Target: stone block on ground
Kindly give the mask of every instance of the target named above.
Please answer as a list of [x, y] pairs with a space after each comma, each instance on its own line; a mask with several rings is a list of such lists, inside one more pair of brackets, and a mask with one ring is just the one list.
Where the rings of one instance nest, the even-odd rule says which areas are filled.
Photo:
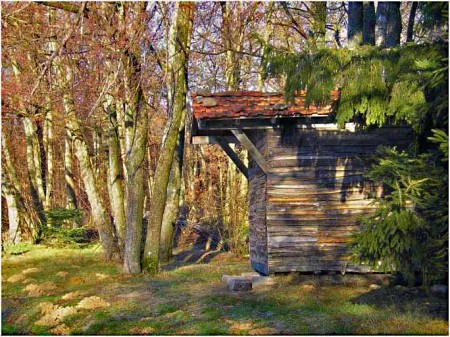
[[249, 280], [245, 278], [229, 278], [227, 282], [228, 288], [229, 290], [234, 291], [248, 291], [252, 290], [252, 282]]
[[[249, 283], [251, 287], [248, 290], [255, 288], [274, 285], [276, 283], [273, 277], [263, 276], [256, 272], [252, 272], [248, 273], [242, 273], [241, 276], [233, 276], [224, 274], [222, 277], [223, 282], [227, 283], [229, 290], [242, 291], [244, 290], [235, 290], [235, 288], [243, 287], [244, 288], [249, 286], [243, 285]], [[237, 286], [234, 285], [237, 284]]]

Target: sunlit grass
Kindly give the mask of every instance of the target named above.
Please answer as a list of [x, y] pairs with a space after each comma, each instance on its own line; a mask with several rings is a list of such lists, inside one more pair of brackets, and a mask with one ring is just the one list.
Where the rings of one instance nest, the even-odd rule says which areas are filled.
[[[447, 306], [446, 298], [431, 297], [424, 302], [433, 304], [431, 311], [413, 298], [397, 303], [395, 290], [386, 286], [378, 293], [371, 290], [369, 286], [370, 282], [359, 276], [346, 275], [338, 285], [325, 282], [316, 275], [286, 275], [276, 276], [277, 283], [270, 288], [254, 290], [248, 293], [230, 293], [221, 281], [222, 274], [236, 275], [250, 270], [247, 259], [237, 259], [226, 253], [215, 256], [209, 263], [201, 264], [178, 261], [174, 268], [168, 268], [153, 279], [144, 275], [130, 276], [121, 274], [121, 266], [104, 262], [98, 248], [82, 249], [46, 249], [42, 247], [37, 247], [21, 255], [6, 255], [2, 261], [2, 334], [23, 334], [128, 335], [133, 334], [190, 335], [351, 334], [448, 334], [448, 324], [442, 312]], [[77, 309], [75, 314], [69, 315], [48, 326], [35, 324], [44, 316], [39, 306], [44, 301], [61, 308], [72, 307], [77, 308], [81, 300], [94, 296], [106, 302], [109, 306], [92, 309]], [[12, 275], [19, 275], [28, 268], [38, 268], [39, 272], [27, 274], [28, 282], [38, 286], [49, 282], [56, 287], [33, 298], [24, 290], [27, 285], [21, 282], [7, 282]]]

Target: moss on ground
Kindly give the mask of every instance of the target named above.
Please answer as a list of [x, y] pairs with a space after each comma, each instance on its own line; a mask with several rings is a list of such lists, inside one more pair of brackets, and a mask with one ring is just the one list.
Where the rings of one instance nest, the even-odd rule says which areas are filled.
[[[286, 275], [276, 276], [276, 284], [270, 288], [256, 289], [247, 293], [230, 293], [221, 281], [222, 274], [237, 274], [250, 271], [247, 260], [235, 258], [226, 253], [216, 254], [206, 263], [178, 259], [165, 267], [165, 271], [154, 277], [144, 275], [130, 276], [122, 274], [120, 266], [102, 261], [100, 249], [49, 249], [38, 246], [20, 255], [6, 255], [2, 260], [2, 334], [30, 334], [37, 335], [60, 334], [89, 335], [236, 335], [333, 334], [448, 334], [447, 312], [448, 308], [447, 298], [432, 296], [423, 291], [412, 293], [388, 285], [372, 286], [374, 281], [359, 275], [336, 276], [340, 282], [333, 282], [315, 275]], [[24, 290], [30, 283], [39, 286], [46, 283], [55, 285], [37, 297], [32, 297]], [[45, 310], [60, 309], [52, 315], [56, 319], [47, 326], [36, 324], [47, 312], [43, 312], [43, 302], [49, 302]], [[88, 309], [77, 305], [84, 299], [92, 297], [109, 306]], [[58, 317], [58, 313], [70, 307], [77, 308], [69, 315]], [[25, 277], [11, 277], [29, 269]]]

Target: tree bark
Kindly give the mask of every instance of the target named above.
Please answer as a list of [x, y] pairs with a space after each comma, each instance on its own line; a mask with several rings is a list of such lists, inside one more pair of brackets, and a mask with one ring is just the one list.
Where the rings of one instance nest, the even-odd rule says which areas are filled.
[[155, 181], [152, 194], [152, 198], [150, 202], [150, 215], [149, 220], [143, 260], [143, 269], [151, 274], [157, 274], [159, 267], [159, 252], [161, 233], [162, 220], [167, 196], [167, 189], [170, 171], [176, 146], [183, 112], [186, 108], [187, 82], [187, 69], [189, 57], [190, 41], [194, 11], [194, 4], [190, 2], [178, 3], [175, 4], [175, 16], [168, 41], [169, 49], [173, 48], [175, 52], [171, 62], [173, 62], [175, 78], [174, 84], [173, 109], [172, 115], [168, 122], [170, 124], [165, 141], [161, 150], [155, 174]]

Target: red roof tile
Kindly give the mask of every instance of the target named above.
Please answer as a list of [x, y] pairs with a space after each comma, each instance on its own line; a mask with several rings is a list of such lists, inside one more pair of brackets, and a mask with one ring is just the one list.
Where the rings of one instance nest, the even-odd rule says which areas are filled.
[[[331, 102], [327, 106], [318, 107], [311, 105], [307, 108], [305, 106], [305, 92], [300, 92], [295, 99], [295, 105], [291, 104], [286, 104], [283, 94], [279, 93], [266, 93], [255, 91], [226, 91], [228, 92], [213, 93], [199, 92], [192, 94], [193, 100], [193, 109], [195, 118], [199, 119], [210, 118], [227, 118], [252, 117], [293, 116], [328, 115], [332, 110]], [[334, 90], [331, 94], [333, 102], [338, 98], [339, 92]]]

